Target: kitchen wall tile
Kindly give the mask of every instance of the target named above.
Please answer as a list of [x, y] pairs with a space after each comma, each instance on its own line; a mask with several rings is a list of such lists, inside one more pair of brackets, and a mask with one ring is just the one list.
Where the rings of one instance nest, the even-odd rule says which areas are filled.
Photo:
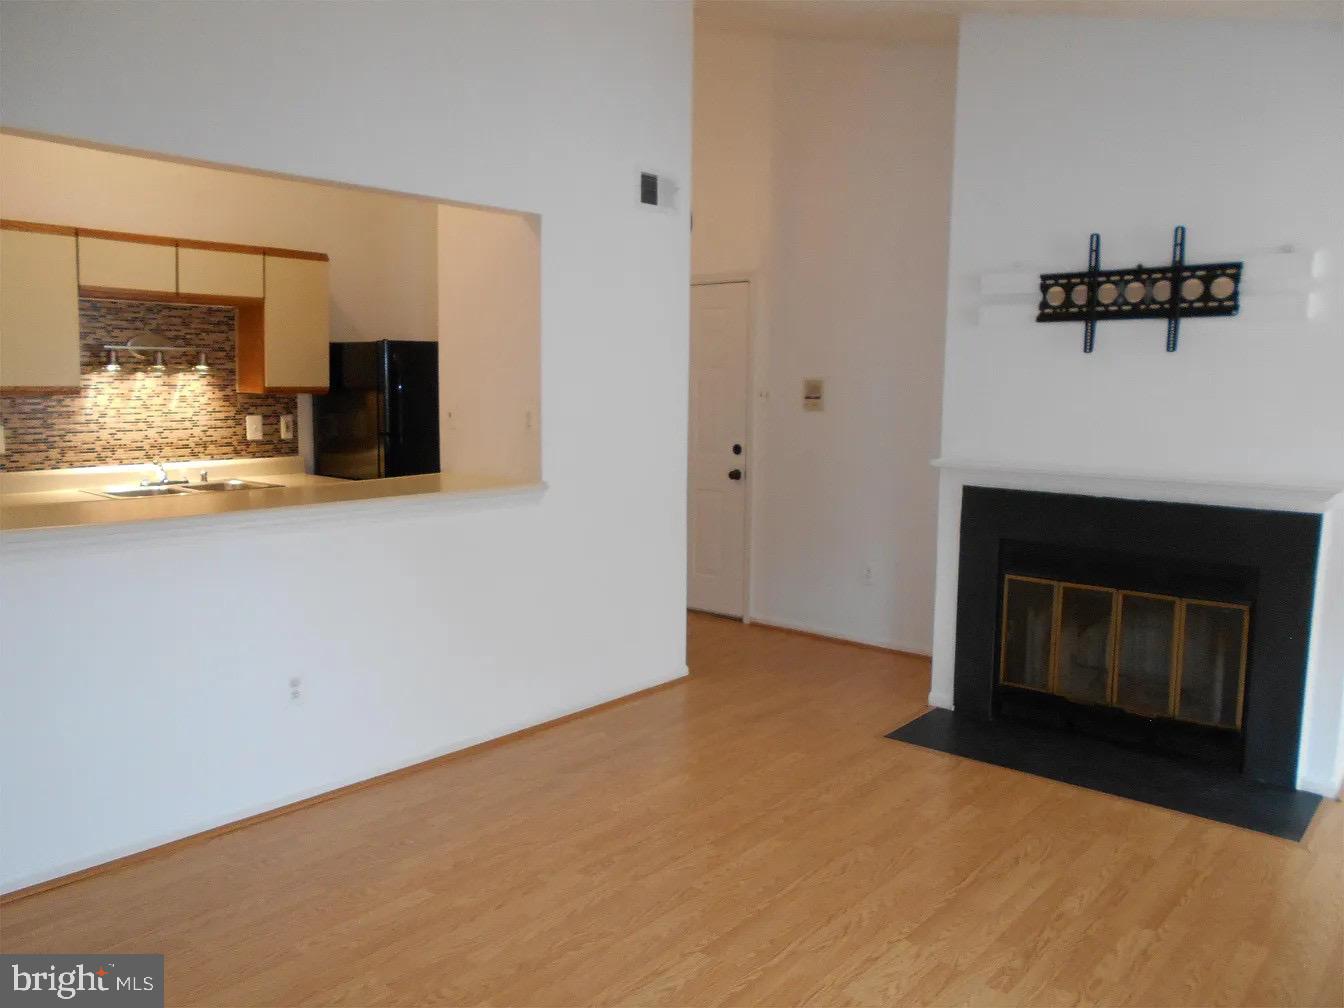
[[[171, 463], [207, 459], [272, 457], [297, 454], [297, 440], [279, 439], [279, 415], [296, 413], [295, 396], [239, 394], [236, 390], [236, 317], [234, 308], [106, 300], [80, 299], [81, 389], [74, 395], [0, 398], [0, 422], [4, 425], [5, 451], [0, 457], [0, 469], [14, 472], [102, 465], [133, 464], [158, 459]], [[167, 370], [162, 376], [148, 370], [149, 359], [137, 361], [123, 352], [121, 373], [106, 373], [104, 344], [124, 343], [133, 336], [149, 336], [153, 342], [187, 349], [165, 355]], [[262, 441], [245, 440], [245, 415], [262, 414], [265, 435]], [[191, 369], [203, 349], [211, 369], [203, 375]]]

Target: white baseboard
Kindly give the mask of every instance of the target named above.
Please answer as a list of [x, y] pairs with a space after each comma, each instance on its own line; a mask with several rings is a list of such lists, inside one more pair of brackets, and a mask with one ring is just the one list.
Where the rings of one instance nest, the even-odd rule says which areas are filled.
[[1319, 795], [1328, 800], [1335, 800], [1339, 798], [1341, 790], [1344, 789], [1344, 778], [1337, 778], [1331, 781], [1309, 777], [1299, 777], [1296, 785], [1298, 790]]
[[934, 690], [929, 693], [927, 702], [932, 707], [953, 710], [954, 706], [952, 694], [941, 691]]
[[926, 643], [917, 643], [865, 636], [808, 621], [799, 621], [780, 618], [758, 612], [750, 615], [744, 622], [753, 623], [822, 636], [842, 641], [906, 653], [923, 657], [931, 657], [931, 647]]

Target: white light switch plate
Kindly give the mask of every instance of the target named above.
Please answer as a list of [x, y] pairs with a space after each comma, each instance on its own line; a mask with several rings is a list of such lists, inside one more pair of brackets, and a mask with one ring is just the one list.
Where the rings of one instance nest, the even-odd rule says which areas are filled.
[[290, 440], [294, 438], [294, 416], [290, 414], [285, 414], [280, 416], [279, 426], [281, 439], [286, 440]]
[[262, 415], [247, 415], [245, 423], [246, 439], [250, 441], [258, 441], [263, 439]]

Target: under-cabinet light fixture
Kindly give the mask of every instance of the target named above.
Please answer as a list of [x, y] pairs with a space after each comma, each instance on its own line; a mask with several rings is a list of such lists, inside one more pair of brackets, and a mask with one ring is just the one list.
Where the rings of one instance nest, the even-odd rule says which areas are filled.
[[110, 372], [122, 371], [122, 367], [118, 355], [124, 352], [130, 354], [132, 358], [141, 359], [146, 355], [152, 353], [152, 362], [147, 370], [161, 374], [167, 371], [165, 353], [196, 352], [198, 362], [190, 368], [199, 373], [209, 372], [210, 368], [205, 351], [198, 348], [166, 345], [153, 345], [137, 342], [142, 337], [136, 337], [122, 344], [104, 344], [103, 349], [108, 353], [104, 369]]

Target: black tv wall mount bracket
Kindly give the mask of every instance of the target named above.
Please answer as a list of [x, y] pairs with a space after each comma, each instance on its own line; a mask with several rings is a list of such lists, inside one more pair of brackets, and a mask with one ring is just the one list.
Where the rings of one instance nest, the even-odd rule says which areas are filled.
[[1186, 227], [1178, 226], [1174, 229], [1171, 266], [1150, 268], [1140, 264], [1126, 269], [1104, 270], [1100, 268], [1100, 235], [1090, 235], [1088, 265], [1085, 271], [1041, 274], [1037, 322], [1082, 322], [1084, 326], [1083, 353], [1093, 352], [1097, 321], [1163, 318], [1167, 320], [1166, 352], [1177, 351], [1180, 321], [1184, 317], [1232, 316], [1238, 313], [1243, 262], [1185, 264]]

